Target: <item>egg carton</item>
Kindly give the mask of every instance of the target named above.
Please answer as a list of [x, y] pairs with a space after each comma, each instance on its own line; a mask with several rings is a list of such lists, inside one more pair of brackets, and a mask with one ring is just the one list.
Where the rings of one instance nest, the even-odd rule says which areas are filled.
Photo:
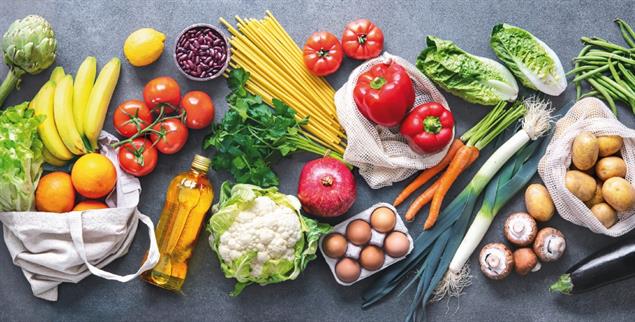
[[[335, 279], [340, 285], [349, 286], [358, 282], [372, 275], [381, 271], [397, 262], [402, 260], [410, 254], [414, 247], [412, 238], [408, 232], [408, 230], [396, 209], [391, 204], [385, 203], [377, 203], [362, 212], [355, 215], [335, 226], [331, 232], [346, 235], [346, 229], [349, 223], [358, 219], [362, 219], [370, 224], [370, 217], [373, 211], [378, 208], [385, 207], [390, 209], [395, 213], [396, 219], [396, 223], [393, 231], [398, 231], [404, 233], [407, 237], [410, 243], [409, 251], [402, 257], [395, 258], [385, 254], [385, 260], [383, 266], [377, 270], [373, 271], [367, 270], [361, 266], [361, 272], [359, 277], [356, 281], [348, 283], [342, 281], [337, 277], [335, 269], [336, 264], [342, 258], [332, 258], [326, 255], [323, 248], [323, 240], [328, 234], [321, 237], [319, 243], [319, 248]], [[388, 233], [381, 233], [371, 228], [371, 238], [368, 244], [377, 246], [383, 249], [384, 240]], [[361, 250], [367, 245], [360, 246], [354, 244], [349, 241], [347, 247], [346, 253], [344, 257], [349, 257], [358, 261]]]

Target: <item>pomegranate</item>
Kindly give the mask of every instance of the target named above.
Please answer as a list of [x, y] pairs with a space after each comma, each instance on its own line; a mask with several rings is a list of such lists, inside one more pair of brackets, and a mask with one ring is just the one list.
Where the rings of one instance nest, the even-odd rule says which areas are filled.
[[348, 211], [353, 204], [356, 198], [356, 186], [355, 179], [351, 171], [346, 167], [344, 163], [334, 158], [328, 157], [317, 159], [306, 163], [301, 172], [298, 187], [298, 197], [305, 211], [316, 216], [327, 217], [334, 217], [339, 216]]

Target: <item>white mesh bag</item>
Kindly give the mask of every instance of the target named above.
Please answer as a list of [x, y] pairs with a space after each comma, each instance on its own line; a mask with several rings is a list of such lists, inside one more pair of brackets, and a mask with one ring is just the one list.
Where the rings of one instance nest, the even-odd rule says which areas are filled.
[[565, 186], [565, 175], [571, 163], [571, 148], [573, 141], [578, 134], [584, 131], [589, 131], [597, 136], [608, 135], [618, 135], [624, 138], [624, 145], [620, 153], [627, 166], [626, 180], [633, 184], [635, 179], [635, 130], [631, 129], [620, 123], [603, 102], [595, 98], [586, 98], [577, 102], [564, 117], [557, 122], [554, 134], [544, 156], [540, 162], [538, 171], [550, 194], [561, 217], [575, 224], [589, 228], [593, 232], [615, 237], [623, 235], [635, 228], [634, 208], [618, 214], [619, 221], [609, 229], [603, 226], [586, 205], [569, 191]]
[[364, 117], [358, 110], [353, 96], [353, 92], [359, 75], [367, 71], [374, 65], [387, 62], [393, 60], [405, 68], [413, 82], [416, 96], [414, 106], [433, 101], [441, 104], [449, 110], [448, 104], [443, 96], [436, 88], [432, 82], [413, 65], [401, 58], [385, 52], [382, 56], [368, 61], [356, 68], [351, 74], [347, 82], [335, 93], [335, 100], [339, 122], [346, 131], [347, 139], [347, 147], [344, 154], [344, 159], [359, 169], [359, 173], [367, 182], [371, 188], [377, 189], [405, 179], [417, 171], [434, 166], [447, 154], [450, 144], [440, 151], [433, 154], [420, 155], [410, 149], [405, 139], [399, 133], [398, 127], [389, 129], [375, 124]]

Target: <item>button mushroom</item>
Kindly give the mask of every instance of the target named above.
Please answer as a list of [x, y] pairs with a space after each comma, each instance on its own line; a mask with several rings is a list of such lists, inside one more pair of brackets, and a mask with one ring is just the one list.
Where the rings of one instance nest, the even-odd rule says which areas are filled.
[[540, 230], [537, 235], [533, 248], [534, 251], [541, 261], [545, 262], [549, 262], [557, 260], [563, 255], [566, 248], [566, 242], [563, 234], [559, 230], [549, 227], [547, 227]]
[[503, 244], [499, 243], [490, 243], [483, 247], [480, 253], [479, 259], [481, 270], [486, 277], [496, 280], [502, 279], [508, 276], [513, 269], [514, 263], [512, 252]]
[[527, 213], [519, 212], [510, 215], [506, 220], [504, 224], [504, 234], [508, 241], [517, 246], [523, 247], [531, 244], [535, 239], [537, 231], [537, 225], [535, 219]]
[[538, 271], [542, 265], [538, 261], [537, 256], [531, 248], [520, 248], [515, 250], [513, 254], [515, 271], [520, 275], [527, 275], [530, 271], [533, 272]]

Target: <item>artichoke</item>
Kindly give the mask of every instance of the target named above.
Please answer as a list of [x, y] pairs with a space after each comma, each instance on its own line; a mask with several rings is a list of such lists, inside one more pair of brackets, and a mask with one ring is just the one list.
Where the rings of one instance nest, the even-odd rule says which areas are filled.
[[9, 27], [7, 31], [2, 38], [1, 45], [5, 62], [9, 68], [8, 74], [0, 87], [0, 107], [14, 88], [18, 85], [21, 78], [25, 73], [34, 75], [39, 73], [46, 69], [55, 61], [56, 55], [57, 42], [55, 38], [55, 34], [50, 23], [41, 16], [34, 15], [30, 15], [24, 18], [14, 21]]

